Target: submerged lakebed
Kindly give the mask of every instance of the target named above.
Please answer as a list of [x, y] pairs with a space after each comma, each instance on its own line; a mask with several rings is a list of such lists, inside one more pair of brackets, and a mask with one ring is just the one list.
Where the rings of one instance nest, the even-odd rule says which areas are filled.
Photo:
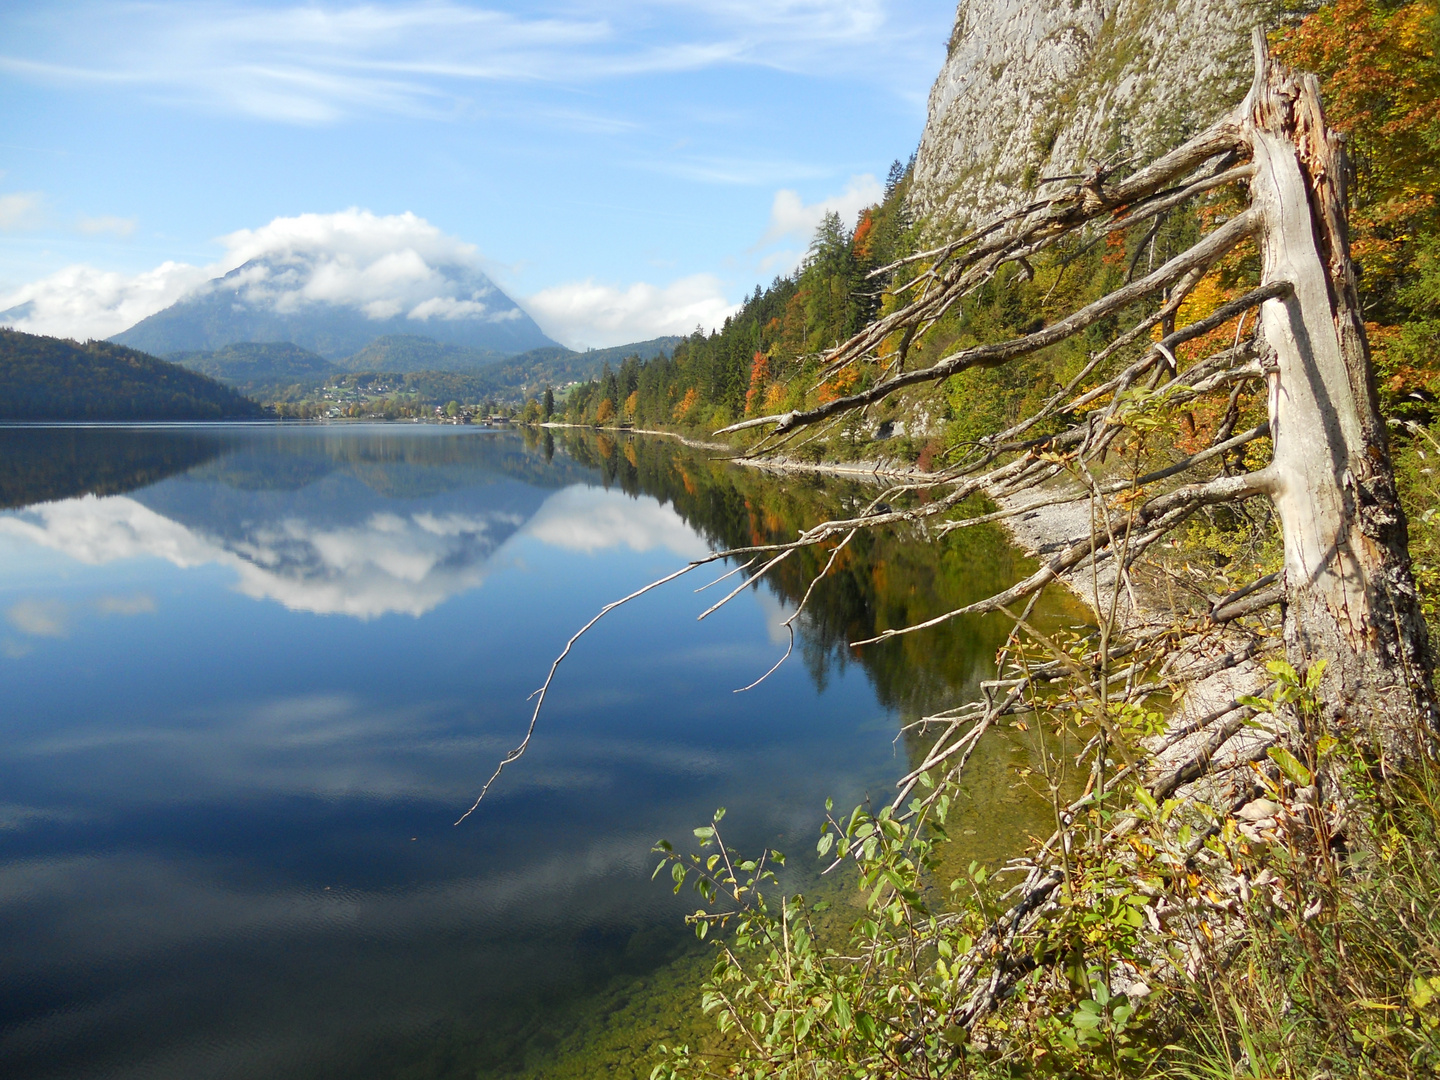
[[[940, 542], [890, 535], [856, 538], [797, 622], [794, 656], [761, 685], [738, 695], [785, 652], [784, 626], [823, 556], [803, 552], [704, 622], [695, 621], [720, 589], [693, 591], [735, 564], [701, 569], [611, 614], [581, 641], [560, 671], [531, 747], [462, 826], [453, 824], [529, 722], [527, 700], [565, 640], [603, 605], [711, 550], [793, 537], [796, 530], [865, 504], [875, 489], [834, 477], [762, 474], [663, 440], [443, 427], [254, 425], [0, 429], [0, 980], [0, 1075], [19, 1078], [483, 1077], [523, 1074], [648, 1076], [654, 1034], [696, 1030], [696, 986], [710, 954], [682, 924], [697, 901], [650, 880], [657, 838], [683, 843], [721, 805], [735, 846], [787, 852], [790, 889], [814, 885], [814, 846], [825, 803], [886, 802], [922, 745], [900, 731], [910, 719], [975, 697], [1007, 627], [998, 619], [966, 619], [858, 651], [846, 643], [980, 598], [1020, 577], [1027, 563], [994, 529], [963, 530]], [[1019, 730], [1002, 729], [977, 753], [955, 829], [957, 858], [999, 859], [1045, 826], [1047, 811], [1019, 776], [1032, 751]]]

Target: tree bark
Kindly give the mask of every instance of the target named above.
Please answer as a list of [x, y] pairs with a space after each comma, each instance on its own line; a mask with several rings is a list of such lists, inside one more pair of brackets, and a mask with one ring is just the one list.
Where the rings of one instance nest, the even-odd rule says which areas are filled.
[[1289, 659], [1298, 671], [1325, 660], [1322, 702], [1331, 721], [1355, 732], [1394, 766], [1425, 751], [1438, 728], [1429, 642], [1411, 571], [1406, 523], [1396, 492], [1386, 436], [1378, 405], [1345, 227], [1344, 153], [1337, 135], [1325, 127], [1316, 80], [1298, 77], [1267, 59], [1263, 35], [1256, 31], [1257, 78], [1245, 106], [1255, 168], [1251, 183], [1252, 206], [1258, 213], [1264, 284], [1283, 280], [1294, 287], [1288, 296], [1267, 300], [1260, 310], [1260, 333], [1269, 372], [1269, 414], [1275, 453], [1265, 479], [1285, 536], [1285, 637]]

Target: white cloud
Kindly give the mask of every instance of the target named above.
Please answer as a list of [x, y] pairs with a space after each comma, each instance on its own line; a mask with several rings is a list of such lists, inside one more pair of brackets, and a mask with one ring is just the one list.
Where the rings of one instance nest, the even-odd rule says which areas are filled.
[[40, 223], [43, 206], [43, 198], [39, 193], [31, 192], [0, 194], [0, 231], [14, 231], [37, 227]]
[[709, 553], [707, 545], [684, 521], [673, 508], [650, 499], [636, 500], [622, 494], [589, 487], [574, 486], [551, 496], [524, 528], [524, 533], [554, 547], [591, 554], [597, 551], [623, 546], [639, 553], [662, 547], [685, 559], [701, 557]]
[[104, 216], [90, 217], [82, 215], [77, 221], [76, 226], [78, 231], [86, 235], [99, 235], [108, 234], [123, 238], [128, 237], [134, 233], [137, 223], [135, 218], [123, 218], [116, 216]]
[[773, 201], [769, 225], [756, 247], [764, 247], [783, 239], [798, 240], [807, 245], [826, 213], [837, 212], [848, 227], [854, 227], [860, 211], [881, 201], [884, 196], [884, 187], [872, 174], [852, 176], [842, 192], [808, 205], [795, 190], [783, 189], [777, 192]]
[[356, 307], [373, 319], [388, 319], [403, 314], [420, 324], [433, 320], [483, 319], [500, 322], [518, 317], [514, 309], [478, 274], [478, 254], [474, 246], [448, 235], [413, 213], [383, 216], [356, 207], [341, 212], [277, 218], [261, 228], [236, 231], [220, 239], [228, 250], [223, 265], [234, 268], [258, 260], [239, 280], [239, 295], [247, 302], [291, 313], [312, 302]]
[[3, 323], [21, 331], [82, 339], [107, 337], [170, 305], [214, 275], [211, 270], [169, 261], [152, 270], [133, 275], [101, 270], [85, 265], [73, 265], [0, 297], [0, 312], [12, 312]]
[[855, 77], [910, 83], [917, 57], [935, 52], [949, 24], [949, 4], [936, 5], [934, 28], [912, 16], [890, 18], [899, 0], [691, 0], [632, 0], [628, 3], [579, 0], [550, 15], [512, 12], [443, 0], [337, 5], [250, 6], [224, 3], [129, 5], [63, 1], [26, 20], [26, 34], [14, 33], [0, 68], [29, 81], [159, 92], [169, 101], [289, 123], [327, 123], [358, 114], [440, 115], [451, 112], [469, 83], [570, 83], [740, 65], [828, 75], [839, 67]]
[[227, 249], [226, 262], [233, 267], [261, 257], [307, 256], [323, 252], [341, 262], [375, 263], [379, 273], [402, 278], [424, 272], [426, 264], [469, 263], [477, 256], [474, 246], [444, 234], [440, 229], [412, 213], [383, 216], [355, 208], [331, 214], [312, 213], [278, 218], [259, 228], [238, 230], [220, 238]]
[[644, 340], [666, 334], [687, 334], [697, 326], [708, 330], [716, 327], [739, 307], [725, 298], [718, 279], [706, 273], [685, 277], [663, 287], [641, 282], [624, 288], [598, 283], [592, 279], [559, 285], [534, 294], [526, 299], [527, 309], [551, 336], [577, 347], [584, 345], [600, 347]]

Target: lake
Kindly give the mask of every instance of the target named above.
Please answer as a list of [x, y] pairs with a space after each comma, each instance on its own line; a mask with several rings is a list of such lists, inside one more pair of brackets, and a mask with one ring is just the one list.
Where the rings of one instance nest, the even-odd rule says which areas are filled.
[[[703, 568], [606, 617], [562, 665], [532, 745], [464, 824], [453, 824], [529, 722], [528, 699], [566, 639], [605, 604], [715, 548], [779, 539], [874, 497], [856, 481], [737, 468], [665, 440], [428, 425], [0, 428], [0, 1074], [10, 1078], [472, 1077], [525, 1074], [649, 1075], [652, 1034], [696, 1025], [694, 988], [709, 955], [682, 923], [697, 901], [650, 880], [656, 839], [682, 843], [722, 805], [735, 844], [788, 852], [792, 887], [818, 887], [811, 865], [824, 803], [885, 802], [921, 745], [898, 734], [905, 720], [973, 697], [1007, 628], [1000, 620], [962, 620], [857, 652], [847, 642], [978, 598], [1021, 576], [1027, 565], [995, 531], [965, 530], [938, 544], [894, 534], [857, 539], [800, 617], [794, 656], [758, 688], [739, 694], [785, 652], [787, 619], [824, 556], [805, 553], [701, 623], [695, 617], [737, 581], [694, 592], [733, 564]], [[962, 857], [999, 858], [1045, 827], [1045, 813], [1017, 774], [1030, 755], [1022, 734], [1006, 728], [976, 756], [958, 837]]]

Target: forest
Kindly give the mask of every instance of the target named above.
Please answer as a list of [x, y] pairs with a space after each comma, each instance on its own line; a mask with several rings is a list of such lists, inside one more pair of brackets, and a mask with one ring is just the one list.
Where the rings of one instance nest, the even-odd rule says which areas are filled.
[[205, 375], [128, 348], [100, 341], [78, 342], [0, 329], [0, 420], [203, 420], [259, 418], [267, 414], [262, 406]]

